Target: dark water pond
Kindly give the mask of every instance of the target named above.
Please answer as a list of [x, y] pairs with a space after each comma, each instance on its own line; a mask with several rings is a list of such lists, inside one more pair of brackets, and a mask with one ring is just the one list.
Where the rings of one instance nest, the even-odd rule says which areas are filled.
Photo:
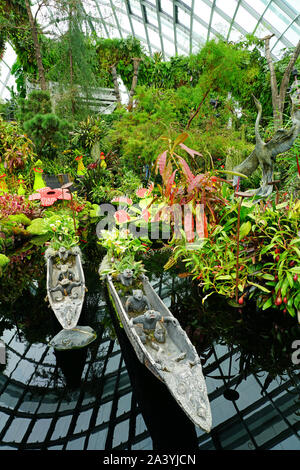
[[241, 311], [231, 308], [219, 299], [211, 299], [207, 309], [203, 309], [198, 290], [189, 280], [180, 278], [176, 273], [163, 273], [163, 254], [156, 254], [145, 261], [154, 287], [191, 337], [200, 355], [211, 406], [213, 426], [209, 435], [194, 426], [178, 406], [164, 386], [138, 361], [110, 306], [104, 286], [100, 283], [97, 273], [99, 261], [97, 253], [86, 251], [84, 268], [88, 290], [79, 324], [91, 326], [97, 333], [97, 339], [84, 349], [62, 352], [56, 351], [47, 343], [61, 329], [45, 299], [45, 270], [42, 255], [33, 252], [30, 259], [16, 259], [13, 267], [1, 278], [0, 303], [0, 337], [6, 344], [6, 363], [0, 367], [0, 450], [34, 449], [39, 450], [175, 450], [247, 450], [264, 449], [299, 450], [299, 366], [291, 361], [292, 341], [300, 335], [294, 319], [280, 317], [273, 313], [257, 313], [251, 308]]

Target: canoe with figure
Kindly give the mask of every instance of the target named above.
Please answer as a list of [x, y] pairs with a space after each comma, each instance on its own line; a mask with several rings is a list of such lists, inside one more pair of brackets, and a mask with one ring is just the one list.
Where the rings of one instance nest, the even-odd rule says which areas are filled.
[[71, 349], [85, 346], [95, 339], [96, 335], [90, 327], [77, 327], [84, 301], [86, 289], [84, 272], [82, 266], [80, 247], [76, 246], [68, 249], [62, 246], [56, 251], [49, 247], [45, 253], [45, 257], [47, 265], [47, 297], [53, 311], [63, 330], [51, 340], [50, 344], [57, 349]]
[[106, 256], [99, 267], [99, 273], [106, 281], [111, 302], [140, 362], [144, 364], [155, 376], [165, 384], [179, 405], [195, 425], [200, 427], [207, 432], [211, 431], [212, 420], [210, 407], [205, 380], [203, 374], [200, 359], [193, 345], [179, 323], [154, 290], [147, 277], [143, 274], [137, 279], [132, 278], [133, 273], [128, 269], [117, 277], [111, 274], [100, 274], [107, 271], [107, 261]]

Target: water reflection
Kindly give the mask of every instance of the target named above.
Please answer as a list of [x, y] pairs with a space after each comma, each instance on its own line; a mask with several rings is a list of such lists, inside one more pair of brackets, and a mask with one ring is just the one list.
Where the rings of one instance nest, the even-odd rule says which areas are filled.
[[153, 442], [153, 449], [159, 451], [173, 450], [174, 451], [182, 450], [195, 451], [198, 447], [197, 437], [195, 427], [175, 401], [164, 384], [159, 381], [137, 358], [136, 354], [124, 331], [120, 326], [112, 309], [111, 310], [111, 317], [121, 348], [134, 393], [141, 409], [142, 414]]
[[161, 450], [196, 449], [227, 449], [276, 448], [289, 445], [298, 450], [297, 437], [299, 430], [299, 377], [297, 366], [291, 363], [291, 345], [293, 340], [299, 338], [299, 329], [294, 319], [271, 312], [256, 312], [250, 305], [241, 311], [231, 308], [219, 298], [210, 297], [204, 309], [198, 288], [187, 279], [181, 279], [176, 272], [161, 274], [167, 254], [155, 254], [145, 260], [153, 285], [186, 330], [196, 347], [201, 358], [213, 415], [213, 431], [207, 435], [194, 427], [163, 385], [138, 361], [128, 340], [112, 312], [97, 274], [98, 258], [87, 253], [84, 267], [88, 289], [79, 324], [90, 325], [97, 333], [97, 340], [84, 349], [73, 351], [56, 351], [49, 347], [49, 340], [60, 330], [60, 326], [45, 301], [45, 272], [43, 258], [37, 253], [30, 259], [30, 267], [24, 261], [18, 275], [12, 267], [1, 280], [0, 303], [0, 338], [4, 339], [7, 347], [7, 364], [0, 367], [0, 449], [152, 449]]

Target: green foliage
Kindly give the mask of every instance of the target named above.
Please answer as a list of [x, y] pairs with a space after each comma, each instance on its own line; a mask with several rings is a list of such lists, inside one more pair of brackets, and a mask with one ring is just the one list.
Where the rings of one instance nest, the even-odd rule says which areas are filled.
[[294, 143], [292, 148], [287, 152], [276, 157], [276, 169], [279, 173], [280, 184], [280, 188], [284, 191], [293, 194], [295, 198], [299, 198], [300, 190], [300, 137], [298, 137]]
[[116, 38], [112, 39], [96, 38], [96, 48], [98, 59], [99, 74], [104, 83], [104, 86], [113, 87], [113, 83], [110, 68], [114, 63], [117, 67], [117, 73], [120, 74], [126, 86], [130, 89], [133, 71], [133, 66], [132, 59], [135, 57], [141, 57], [143, 54], [143, 49], [139, 40], [130, 36], [125, 39], [120, 39]]
[[71, 128], [67, 120], [61, 119], [55, 114], [52, 111], [50, 96], [48, 92], [39, 90], [33, 90], [28, 96], [28, 98], [19, 100], [19, 107], [17, 115], [22, 124], [24, 129], [32, 139], [36, 148], [36, 152], [40, 156], [46, 155], [52, 157], [57, 154], [57, 149], [62, 148], [66, 142], [68, 137], [68, 132]]
[[79, 122], [75, 129], [71, 133], [72, 137], [70, 142], [77, 147], [81, 147], [85, 149], [92, 149], [93, 145], [102, 139], [107, 133], [109, 128], [106, 123], [102, 116], [88, 116], [86, 120]]
[[4, 121], [0, 115], [0, 162], [5, 165], [9, 173], [21, 170], [29, 171], [29, 167], [35, 155], [33, 148], [34, 148], [33, 142], [24, 134], [19, 123], [15, 122], [16, 121], [8, 122]]
[[[299, 210], [299, 201], [294, 205], [293, 200], [276, 205], [270, 202], [261, 206], [256, 203], [244, 201], [241, 207], [240, 219], [239, 243], [237, 240], [237, 218], [238, 202], [232, 195], [228, 204], [220, 212], [221, 216], [217, 224], [209, 222], [207, 237], [197, 243], [188, 243], [185, 238], [175, 246], [172, 258], [174, 263], [181, 259], [187, 271], [199, 284], [207, 294], [203, 300], [215, 292], [229, 299], [235, 297], [238, 289], [238, 293], [242, 306], [247, 297], [253, 298], [256, 302], [257, 306], [263, 309], [272, 307], [295, 316], [300, 303], [299, 288], [300, 260], [300, 240], [298, 232]], [[239, 256], [237, 250], [239, 244]], [[167, 267], [171, 265], [170, 260]]]
[[[142, 174], [144, 163], [151, 165], [165, 147], [164, 136], [174, 141], [178, 134], [184, 130], [191, 115], [203, 97], [203, 92], [200, 86], [192, 88], [183, 86], [175, 90], [164, 90], [151, 87], [139, 86], [136, 90], [135, 98], [137, 102], [136, 108], [130, 113], [119, 113], [120, 119], [113, 122], [111, 128], [101, 141], [101, 145], [107, 151], [114, 152], [120, 155], [120, 159], [123, 165]], [[215, 111], [207, 100], [204, 105], [201, 114], [193, 120], [188, 140], [187, 145], [202, 154], [203, 157], [197, 157], [188, 161], [192, 168], [210, 169], [212, 159], [216, 167], [220, 167], [228, 156], [228, 169], [232, 169], [236, 160], [229, 161], [230, 153], [235, 155], [237, 160], [241, 161], [251, 153], [253, 146], [241, 135], [241, 131], [227, 128], [228, 118], [233, 115], [226, 107], [226, 101], [220, 105], [220, 117], [215, 117]], [[185, 156], [184, 152], [179, 149], [179, 154]]]
[[111, 230], [101, 230], [101, 236], [98, 242], [101, 246], [107, 250], [107, 262], [105, 266], [103, 266], [100, 275], [102, 276], [109, 274], [116, 275], [120, 273], [125, 269], [131, 269], [134, 273], [135, 278], [144, 271], [143, 266], [141, 261], [136, 261], [135, 256], [139, 253], [144, 253], [147, 249], [144, 243], [138, 238], [134, 237], [128, 230], [118, 229], [115, 228]]
[[1, 269], [5, 267], [9, 262], [10, 261], [8, 257], [1, 253], [0, 254], [0, 271], [1, 273]]
[[135, 172], [123, 166], [118, 167], [118, 163], [114, 159], [112, 167], [108, 161], [108, 167], [104, 169], [100, 165], [99, 160], [94, 164], [96, 168], [87, 168], [87, 172], [78, 181], [78, 193], [81, 195], [85, 195], [91, 202], [99, 204], [105, 202], [110, 202], [113, 197], [125, 194], [129, 196], [132, 196], [138, 187], [141, 186], [141, 180]]
[[13, 214], [8, 216], [8, 219], [13, 222], [15, 222], [22, 225], [27, 226], [31, 224], [31, 220], [24, 214], [22, 213], [18, 213], [20, 214]]

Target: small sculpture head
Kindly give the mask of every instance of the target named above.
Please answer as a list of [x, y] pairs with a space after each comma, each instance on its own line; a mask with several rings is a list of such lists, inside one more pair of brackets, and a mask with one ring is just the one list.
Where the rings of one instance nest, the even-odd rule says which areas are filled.
[[143, 291], [138, 289], [139, 290], [133, 290], [133, 296], [135, 300], [141, 301], [143, 298]]
[[126, 279], [131, 279], [133, 276], [133, 271], [129, 269], [125, 269], [122, 273], [122, 276]]
[[151, 320], [157, 318], [158, 315], [160, 315], [159, 312], [150, 309], [145, 312], [144, 316], [146, 320]]

